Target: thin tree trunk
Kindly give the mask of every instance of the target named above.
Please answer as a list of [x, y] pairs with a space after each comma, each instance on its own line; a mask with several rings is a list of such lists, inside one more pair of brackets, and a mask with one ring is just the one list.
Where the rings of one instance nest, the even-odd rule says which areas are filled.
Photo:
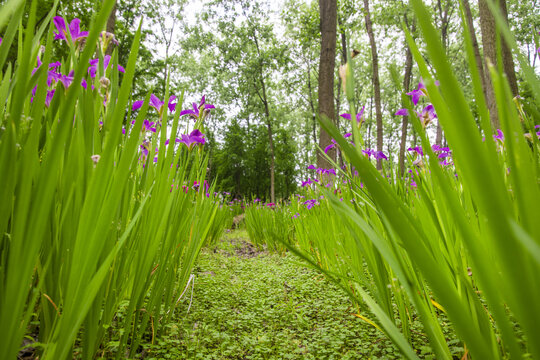
[[[341, 65], [345, 65], [347, 62], [347, 41], [345, 32], [340, 19], [338, 17], [338, 22], [340, 30], [341, 46]], [[336, 111], [335, 116], [336, 120], [336, 124], [340, 129], [340, 117], [339, 117], [341, 101], [341, 97], [342, 81], [341, 77], [338, 77], [338, 86], [337, 88], [338, 94], [336, 98]], [[337, 160], [339, 165], [342, 166], [343, 164], [343, 157], [341, 151], [338, 151], [336, 155], [337, 155]]]
[[257, 36], [255, 30], [253, 30], [253, 37], [259, 59], [260, 69], [260, 76], [259, 81], [261, 86], [262, 96], [260, 93], [259, 96], [264, 106], [265, 115], [268, 134], [270, 153], [270, 194], [271, 202], [275, 204], [275, 151], [273, 141], [273, 133], [268, 101], [263, 71], [263, 65], [259, 46]]
[[[497, 112], [497, 106], [493, 87], [487, 64], [497, 65], [497, 50], [496, 45], [497, 41], [495, 20], [490, 10], [486, 0], [479, 0], [480, 24], [482, 36], [482, 40], [484, 55], [484, 63], [485, 69], [484, 74], [486, 86], [486, 101], [490, 115], [491, 124], [495, 128], [500, 128], [500, 124]], [[509, 82], [512, 92], [515, 97], [518, 93], [518, 89], [512, 55], [505, 41], [501, 38], [502, 49], [501, 50], [503, 61], [503, 69]], [[502, 14], [507, 21], [506, 0], [499, 0], [498, 3]]]
[[[378, 57], [374, 34], [373, 31], [369, 8], [369, 0], [364, 0], [364, 4], [366, 28], [370, 41], [373, 69], [372, 78], [374, 90], [376, 117], [377, 131], [377, 151], [383, 152], [383, 127], [382, 120], [381, 99], [378, 66]], [[377, 169], [382, 170], [382, 163], [381, 159], [377, 159]]]
[[[404, 163], [405, 155], [405, 151], [407, 139], [408, 121], [408, 116], [404, 116], [402, 121], [401, 138], [399, 156], [399, 165], [400, 175], [403, 176], [405, 171]], [[413, 59], [412, 58], [412, 53], [409, 47], [407, 46], [406, 56], [405, 73], [403, 81], [403, 89], [405, 92], [409, 92], [412, 72]], [[405, 107], [405, 104], [402, 105]]]
[[[510, 48], [507, 43], [507, 42], [502, 39], [501, 43], [502, 45], [502, 52], [503, 68], [508, 80], [513, 97], [519, 95], [519, 91], [517, 81], [515, 70], [515, 66]], [[499, 0], [500, 9], [503, 16], [506, 21], [506, 24], [508, 24], [508, 13], [507, 9], [506, 0]]]
[[[115, 33], [116, 14], [117, 12], [117, 3], [115, 0], [115, 3], [111, 12], [108, 18], [106, 26], [106, 32], [113, 34]], [[114, 49], [113, 43], [109, 43], [109, 45], [107, 49], [106, 50], [106, 55], [111, 55]]]
[[[443, 0], [437, 0], [437, 9], [438, 9], [441, 22], [441, 38], [444, 50], [446, 56], [448, 44], [448, 31], [449, 23], [450, 9], [451, 1], [447, 0], [445, 4], [444, 11], [441, 2]], [[441, 147], [442, 141], [442, 137], [443, 137], [441, 124], [437, 119], [436, 138], [435, 143]]]
[[309, 95], [309, 102], [310, 108], [312, 112], [312, 131], [313, 143], [316, 147], [317, 144], [316, 127], [316, 112], [314, 103], [313, 98], [313, 93], [311, 81], [311, 62], [309, 62], [308, 65], [307, 79]]
[[[336, 44], [337, 0], [319, 0], [320, 16], [321, 42], [321, 48], [319, 68], [319, 89], [318, 93], [319, 111], [319, 116], [329, 118], [331, 122], [335, 122], [334, 111], [334, 76], [335, 62]], [[323, 151], [331, 142], [331, 137], [321, 126], [319, 141], [319, 146]], [[321, 168], [329, 168], [332, 166], [326, 159], [323, 153], [318, 152], [317, 161], [317, 166]], [[335, 161], [336, 157], [336, 149], [332, 149], [328, 152], [328, 156]]]
[[484, 68], [477, 38], [473, 20], [472, 13], [470, 7], [469, 0], [463, 0], [464, 9], [470, 37], [472, 42], [476, 65], [482, 82], [482, 88], [485, 99], [487, 103], [487, 94], [486, 92], [488, 87], [484, 73]]

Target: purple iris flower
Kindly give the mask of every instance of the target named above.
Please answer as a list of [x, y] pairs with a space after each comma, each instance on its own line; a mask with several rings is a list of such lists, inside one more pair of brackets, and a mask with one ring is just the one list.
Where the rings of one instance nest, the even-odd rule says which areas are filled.
[[421, 96], [425, 96], [425, 86], [421, 80], [418, 85], [417, 89], [407, 93], [407, 95], [411, 96], [414, 105], [418, 105], [417, 104]]
[[150, 102], [149, 104], [150, 106], [155, 108], [158, 112], [158, 114], [161, 110], [163, 106], [164, 102], [162, 101], [153, 94], [151, 94], [150, 98]]
[[0, 46], [2, 43], [3, 39], [0, 37]]
[[[150, 99], [149, 105], [154, 108], [155, 108], [157, 112], [161, 115], [163, 109], [164, 101], [161, 101], [155, 94], [151, 94]], [[139, 101], [135, 101], [132, 105], [132, 111], [134, 111], [140, 109], [144, 103], [144, 101], [142, 100], [137, 100]], [[172, 95], [170, 97], [168, 106], [169, 110], [174, 109], [176, 105], [176, 103], [172, 103], [176, 98], [176, 96]]]
[[370, 159], [372, 155], [376, 160], [381, 159], [388, 160], [387, 156], [381, 151], [377, 151], [372, 149], [366, 149], [361, 151]]
[[139, 101], [135, 101], [132, 105], [132, 111], [139, 110], [137, 109], [141, 108], [144, 103], [144, 101], [142, 100], [137, 100]]
[[306, 207], [309, 211], [312, 207], [313, 209], [313, 206], [318, 205], [318, 203], [316, 199], [311, 199], [313, 200], [308, 200], [302, 203], [307, 206]]
[[[361, 124], [365, 121], [363, 117], [365, 106], [363, 106], [360, 112], [356, 114], [356, 119], [357, 123]], [[352, 115], [348, 113], [343, 113], [345, 114], [340, 114], [340, 116], [348, 120], [350, 120], [352, 119]]]
[[369, 158], [374, 155], [375, 155], [376, 151], [371, 149], [366, 149], [361, 151]]
[[173, 95], [171, 96], [170, 96], [168, 104], [169, 112], [174, 112], [176, 108], [177, 103], [176, 101], [177, 97]]
[[325, 154], [327, 154], [330, 149], [334, 148], [337, 144], [335, 140], [333, 139], [331, 139], [331, 144], [327, 146], [324, 150]]
[[420, 156], [423, 156], [423, 151], [422, 147], [418, 146], [417, 146], [413, 148], [408, 148], [407, 151], [412, 152], [414, 152]]
[[53, 21], [59, 33], [54, 33], [55, 37], [55, 40], [64, 40], [68, 41], [67, 34], [69, 30], [71, 41], [75, 43], [81, 39], [88, 37], [88, 31], [80, 31], [80, 24], [81, 20], [77, 18], [73, 19], [69, 25], [69, 29], [66, 25], [66, 21], [60, 16], [53, 17]]
[[195, 119], [195, 120], [200, 118], [204, 119], [210, 112], [210, 110], [215, 108], [215, 106], [211, 104], [206, 104], [205, 101], [205, 97], [204, 94], [198, 106], [197, 105], [196, 103], [192, 103], [192, 105], [193, 109], [190, 109], [182, 110], [179, 116], [188, 115]]
[[49, 107], [55, 92], [55, 89], [51, 89], [53, 90], [48, 90], [46, 96], [45, 103], [46, 107]]
[[156, 132], [156, 128], [152, 126], [156, 123], [152, 122], [151, 122], [145, 119], [143, 123], [142, 131], [144, 132], [146, 131], [150, 131], [155, 133]]
[[204, 134], [201, 133], [199, 129], [195, 129], [189, 134], [190, 135], [182, 134], [182, 139], [179, 141], [183, 143], [189, 148], [191, 148], [193, 144], [205, 144], [205, 141]]
[[[86, 90], [87, 90], [88, 84], [85, 78], [84, 77], [81, 81], [81, 86]], [[95, 88], [94, 84], [92, 82], [91, 87], [91, 89], [94, 90]]]
[[64, 86], [67, 89], [71, 84], [74, 78], [74, 72], [72, 69], [67, 75], [63, 75], [59, 74], [60, 75], [59, 80]]
[[375, 154], [375, 159], [381, 159], [388, 160], [387, 156], [381, 151], [377, 151]]
[[150, 143], [148, 140], [144, 140], [143, 142], [144, 143], [140, 145], [140, 147], [143, 157], [146, 158], [148, 156]]
[[423, 109], [421, 113], [418, 113], [418, 116], [422, 122], [424, 129], [433, 119], [437, 118], [434, 108], [432, 104], [429, 104]]
[[[58, 74], [58, 69], [61, 65], [61, 63], [59, 62], [55, 62], [48, 65], [49, 70], [48, 71], [47, 80], [47, 84], [49, 87], [52, 86], [53, 82], [58, 82], [62, 76], [59, 72]], [[32, 70], [31, 75], [34, 75], [39, 68], [41, 67], [42, 63], [42, 62], [39, 56], [37, 58], [37, 66]]]
[[[90, 74], [91, 78], [95, 78], [97, 74], [98, 66], [99, 62], [99, 58], [89, 60], [90, 66], [88, 69], [88, 73]], [[111, 59], [111, 55], [105, 55], [104, 59], [103, 60], [103, 68], [104, 72], [106, 71], [109, 65]], [[117, 68], [119, 72], [124, 73], [125, 73], [125, 69], [120, 65], [118, 65]]]
[[408, 114], [408, 110], [406, 109], [400, 109], [394, 114], [397, 116], [407, 116]]
[[493, 138], [500, 141], [502, 144], [504, 141], [504, 135], [502, 131], [503, 130], [497, 129], [497, 134], [492, 136], [494, 137]]
[[307, 168], [307, 169], [314, 170], [316, 169], [315, 165], [309, 165]]
[[335, 170], [333, 169], [324, 169], [320, 168], [322, 169], [318, 169], [318, 173], [319, 172], [323, 175], [330, 175], [330, 174], [335, 176], [336, 174]]

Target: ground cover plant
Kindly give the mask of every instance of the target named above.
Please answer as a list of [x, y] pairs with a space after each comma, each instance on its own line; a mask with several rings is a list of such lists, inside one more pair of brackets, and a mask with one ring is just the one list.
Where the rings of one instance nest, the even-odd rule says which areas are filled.
[[[271, 250], [260, 249], [252, 245], [245, 230], [237, 230], [228, 234], [212, 247], [203, 250], [193, 272], [196, 280], [192, 295], [188, 294], [175, 311], [166, 336], [152, 343], [151, 336], [146, 336], [142, 345], [145, 358], [206, 359], [391, 359], [400, 357], [398, 348], [377, 328], [370, 326], [356, 316], [358, 309], [345, 293], [315, 270], [306, 268], [293, 254], [279, 254]], [[433, 356], [432, 351], [424, 345], [425, 338], [418, 332], [422, 328], [418, 320], [413, 323], [415, 346], [422, 351], [422, 357], [429, 358]], [[453, 354], [458, 355], [464, 350], [454, 338]], [[449, 337], [451, 329], [444, 328]], [[110, 351], [115, 349], [111, 344]]]
[[[228, 124], [222, 148], [211, 143], [220, 137], [208, 122], [211, 113], [225, 114], [203, 92], [183, 96], [200, 85], [195, 80], [180, 89], [171, 85], [178, 76], [166, 57], [161, 75], [141, 88], [135, 81], [141, 70], [153, 71], [138, 53], [144, 51], [142, 21], [127, 31], [128, 44], [119, 45], [114, 33], [106, 31], [120, 1], [92, 2], [97, 13], [85, 21], [65, 14], [59, 0], [47, 2], [45, 13], [41, 1], [8, 0], [0, 8], [0, 274], [0, 358], [37, 357], [45, 359], [181, 357], [240, 358], [349, 358], [376, 357], [494, 359], [540, 358], [539, 326], [540, 214], [540, 85], [534, 64], [540, 52], [535, 32], [534, 61], [525, 58], [508, 26], [503, 8], [491, 1], [481, 1], [479, 10], [493, 15], [495, 40], [490, 49], [486, 35], [484, 53], [493, 52], [481, 72], [468, 1], [460, 1], [456, 11], [463, 42], [463, 69], [459, 79], [447, 55], [448, 36], [438, 34], [425, 1], [409, 0], [402, 27], [407, 42], [409, 78], [413, 59], [420, 79], [415, 89], [401, 88], [401, 103], [391, 115], [404, 121], [403, 153], [408, 119], [414, 127], [414, 144], [407, 149], [406, 170], [382, 146], [377, 53], [367, 0], [363, 9], [372, 55], [372, 77], [377, 123], [377, 149], [370, 145], [370, 115], [357, 101], [365, 95], [356, 73], [358, 49], [349, 54], [345, 26], [341, 27], [342, 64], [319, 79], [320, 138], [317, 165], [303, 164], [303, 182], [294, 183], [294, 149], [291, 133], [280, 127], [296, 115], [274, 103], [278, 86], [303, 83], [284, 76], [270, 82], [270, 72], [287, 64], [287, 46], [279, 43], [271, 28], [255, 20], [263, 13], [258, 5], [240, 4], [247, 20], [233, 16], [238, 7], [226, 6], [217, 27], [239, 36], [235, 43], [197, 27], [195, 43], [185, 43], [187, 51], [215, 43], [209, 54], [223, 53], [222, 66], [210, 85], [224, 88], [221, 99], [246, 105], [230, 112], [247, 119], [247, 130], [236, 120]], [[332, 122], [333, 74], [338, 73], [338, 106], [343, 96], [350, 108], [339, 116], [346, 126]], [[311, 81], [311, 58], [307, 55], [310, 119], [307, 134], [316, 138], [317, 126]], [[523, 97], [516, 95], [515, 82], [505, 64], [509, 51], [518, 61]], [[244, 223], [251, 243], [231, 236], [220, 242], [224, 230]], [[205, 55], [188, 51], [190, 62], [214, 63]], [[331, 12], [324, 10], [321, 2], [321, 30]], [[309, 11], [300, 16], [313, 29], [313, 17]], [[300, 39], [306, 53], [312, 29]], [[400, 83], [396, 68], [389, 66], [393, 84]], [[340, 6], [354, 15], [358, 12], [353, 3]], [[203, 15], [209, 25], [218, 12]], [[310, 160], [308, 145], [301, 155]], [[441, 22], [446, 16], [439, 0]], [[298, 184], [302, 192], [290, 196]], [[270, 179], [261, 178], [261, 167]], [[245, 185], [250, 193], [240, 196]]]

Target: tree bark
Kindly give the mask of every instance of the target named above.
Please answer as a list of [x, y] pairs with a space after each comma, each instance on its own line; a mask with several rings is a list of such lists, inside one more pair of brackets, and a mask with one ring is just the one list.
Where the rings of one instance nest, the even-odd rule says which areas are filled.
[[[495, 20], [490, 10], [486, 0], [479, 0], [480, 25], [481, 29], [483, 49], [484, 53], [484, 63], [485, 69], [484, 74], [486, 89], [486, 101], [490, 116], [491, 123], [494, 128], [500, 128], [500, 124], [497, 112], [497, 106], [493, 87], [487, 64], [491, 63], [497, 67], [497, 37]], [[505, 74], [509, 83], [513, 96], [517, 96], [519, 92], [518, 89], [514, 65], [511, 52], [505, 41], [500, 36], [500, 41], [502, 45], [501, 51], [503, 64], [502, 65]], [[507, 22], [506, 0], [498, 0], [499, 9]]]
[[[376, 114], [377, 136], [377, 151], [383, 152], [383, 128], [382, 119], [381, 100], [379, 76], [378, 65], [378, 55], [372, 25], [369, 8], [369, 0], [364, 0], [364, 9], [366, 28], [369, 37], [372, 56], [372, 66], [373, 70], [372, 75], [372, 80], [374, 88], [375, 108]], [[377, 158], [377, 169], [382, 170], [382, 160]]]
[[[515, 67], [511, 51], [509, 46], [505, 40], [501, 41], [502, 47], [502, 52], [503, 68], [508, 80], [513, 97], [519, 95], [519, 90], [515, 71]], [[501, 13], [506, 21], [506, 24], [508, 24], [508, 12], [506, 2], [506, 0], [499, 0], [499, 4], [501, 9]]]
[[[330, 121], [335, 122], [334, 109], [334, 75], [336, 47], [337, 0], [319, 0], [320, 16], [321, 44], [321, 49], [319, 67], [319, 90], [318, 94], [319, 110], [319, 116], [328, 118]], [[323, 151], [331, 142], [331, 137], [321, 126], [319, 140], [319, 146]], [[323, 153], [317, 152], [317, 166], [321, 168], [329, 168], [332, 166], [326, 159]], [[331, 149], [327, 154], [332, 160], [336, 161], [336, 153], [335, 149]]]
[[487, 103], [487, 94], [486, 92], [488, 87], [484, 73], [484, 68], [477, 38], [473, 20], [472, 13], [470, 7], [469, 0], [463, 0], [464, 9], [470, 38], [471, 38], [475, 59], [476, 64], [482, 84], [482, 88], [485, 99]]
[[[106, 32], [113, 34], [115, 33], [116, 14], [117, 12], [117, 3], [115, 0], [115, 3], [106, 23]], [[114, 49], [114, 46], [111, 42], [106, 50], [106, 55], [112, 55], [112, 53]]]
[[[439, 15], [441, 23], [441, 38], [444, 50], [445, 50], [445, 56], [447, 52], [448, 42], [448, 31], [450, 16], [451, 4], [450, 0], [447, 0], [443, 10], [442, 4], [442, 0], [437, 0], [437, 8], [439, 12]], [[442, 140], [443, 136], [442, 129], [440, 122], [437, 119], [436, 138], [435, 143], [440, 146], [442, 145]]]
[[[340, 18], [338, 18], [339, 31], [340, 35], [341, 43], [341, 65], [345, 65], [347, 62], [347, 41], [345, 31], [342, 25]], [[335, 121], [339, 129], [340, 127], [340, 119], [339, 115], [340, 113], [341, 99], [342, 81], [341, 77], [338, 77], [338, 81], [336, 102]], [[343, 157], [341, 151], [337, 151], [336, 158], [337, 156], [337, 162], [341, 167], [343, 164]]]
[[315, 147], [317, 145], [316, 126], [316, 112], [313, 99], [313, 93], [311, 81], [311, 62], [308, 62], [307, 80], [309, 95], [309, 103], [312, 114], [312, 131], [313, 143]]
[[[405, 172], [404, 162], [405, 158], [405, 151], [407, 138], [408, 122], [408, 116], [403, 116], [401, 135], [400, 149], [399, 156], [399, 164], [400, 176], [403, 176]], [[406, 58], [405, 69], [405, 73], [403, 81], [403, 89], [405, 92], [409, 92], [412, 72], [412, 68], [413, 62], [412, 53], [409, 47], [407, 45]], [[403, 102], [402, 106], [404, 109], [405, 105]]]
[[264, 106], [264, 110], [268, 134], [270, 154], [270, 194], [271, 202], [275, 204], [275, 151], [273, 141], [273, 136], [272, 123], [270, 113], [269, 106], [266, 89], [264, 78], [263, 67], [263, 61], [260, 50], [257, 37], [255, 30], [253, 30], [253, 36], [254, 42], [256, 46], [257, 54], [259, 59], [260, 71], [260, 76], [259, 81], [261, 86], [261, 90], [262, 94], [258, 93], [261, 100]]

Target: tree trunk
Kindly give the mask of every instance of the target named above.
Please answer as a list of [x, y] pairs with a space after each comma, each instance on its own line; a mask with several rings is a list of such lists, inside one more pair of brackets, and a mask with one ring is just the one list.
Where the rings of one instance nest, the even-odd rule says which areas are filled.
[[[444, 11], [441, 2], [443, 0], [437, 0], [437, 8], [439, 12], [439, 15], [441, 23], [440, 25], [441, 31], [441, 38], [444, 50], [446, 56], [448, 44], [448, 31], [450, 16], [451, 4], [450, 0], [447, 0], [445, 4]], [[443, 137], [441, 124], [437, 119], [436, 138], [435, 143], [440, 146], [442, 145], [442, 137]]]
[[[382, 120], [381, 99], [378, 66], [378, 55], [369, 10], [369, 0], [364, 0], [364, 5], [366, 28], [369, 37], [372, 56], [372, 65], [373, 69], [372, 78], [374, 89], [374, 91], [377, 132], [377, 151], [383, 152], [383, 127]], [[377, 159], [377, 169], [382, 170], [382, 159]]]
[[253, 37], [259, 59], [260, 71], [259, 76], [260, 74], [259, 82], [260, 80], [261, 90], [262, 94], [258, 94], [264, 106], [265, 115], [268, 134], [270, 154], [270, 194], [271, 202], [275, 204], [275, 151], [273, 141], [273, 133], [268, 101], [265, 83], [264, 79], [263, 66], [263, 61], [260, 50], [257, 37], [255, 30], [253, 30]]
[[481, 55], [480, 53], [478, 41], [476, 36], [476, 32], [474, 28], [474, 24], [472, 14], [470, 7], [469, 0], [463, 0], [464, 9], [470, 37], [472, 41], [472, 43], [475, 59], [476, 64], [480, 78], [482, 82], [482, 88], [485, 100], [487, 104], [487, 89], [488, 87], [484, 73], [484, 68]]
[[[486, 89], [486, 101], [490, 116], [491, 123], [494, 128], [500, 128], [500, 124], [497, 112], [497, 106], [493, 87], [487, 64], [497, 65], [497, 50], [496, 46], [497, 42], [495, 20], [490, 10], [486, 0], [479, 0], [480, 25], [481, 29], [483, 49], [484, 53], [484, 63], [485, 69], [484, 73]], [[514, 96], [518, 95], [518, 88], [513, 61], [511, 53], [505, 41], [501, 38], [502, 49], [501, 50], [503, 61], [503, 68]], [[507, 21], [506, 0], [498, 0], [499, 8]]]
[[[407, 138], [408, 120], [408, 116], [403, 116], [401, 135], [400, 149], [399, 156], [399, 164], [400, 176], [403, 176], [405, 172], [404, 162], [405, 156], [405, 151]], [[405, 73], [403, 81], [403, 90], [408, 93], [410, 88], [410, 83], [412, 72], [413, 59], [412, 58], [412, 53], [409, 47], [407, 45], [406, 60], [405, 69]], [[405, 105], [403, 102], [402, 106], [404, 109]]]
[[311, 62], [308, 63], [307, 80], [309, 95], [309, 103], [312, 114], [312, 129], [313, 143], [315, 147], [317, 145], [316, 126], [316, 112], [313, 99], [313, 92], [311, 82]]
[[[342, 26], [342, 22], [338, 17], [338, 23], [340, 31], [341, 47], [341, 65], [345, 65], [347, 62], [347, 41], [345, 31]], [[342, 81], [341, 77], [338, 77], [338, 85], [337, 89], [338, 93], [336, 99], [336, 113], [335, 111], [336, 126], [340, 127], [340, 119], [339, 115], [341, 111], [340, 109], [341, 103], [341, 99]], [[336, 155], [337, 157], [337, 161], [338, 165], [343, 166], [343, 157], [341, 151], [338, 151]]]
[[[106, 32], [113, 34], [115, 33], [116, 14], [117, 12], [117, 4], [115, 0], [115, 3], [111, 12], [111, 13], [108, 18], [106, 26]], [[106, 54], [111, 56], [114, 49], [114, 47], [112, 43], [111, 42], [106, 50]]]
[[[514, 97], [519, 95], [519, 90], [515, 71], [515, 67], [511, 51], [509, 46], [506, 41], [502, 41], [502, 52], [503, 68], [508, 80], [512, 94]], [[506, 21], [506, 24], [508, 24], [508, 13], [507, 9], [506, 0], [499, 0], [500, 9], [503, 16]]]
[[[335, 122], [334, 111], [334, 73], [335, 65], [336, 43], [337, 0], [319, 0], [320, 14], [321, 46], [319, 69], [319, 90], [318, 94], [319, 110], [320, 117], [327, 117], [330, 121]], [[319, 141], [319, 146], [323, 151], [331, 142], [331, 137], [321, 126]], [[317, 166], [321, 168], [330, 168], [332, 165], [325, 159], [324, 154], [319, 151], [317, 155]], [[336, 153], [335, 149], [331, 149], [327, 154], [331, 159], [336, 160]]]

